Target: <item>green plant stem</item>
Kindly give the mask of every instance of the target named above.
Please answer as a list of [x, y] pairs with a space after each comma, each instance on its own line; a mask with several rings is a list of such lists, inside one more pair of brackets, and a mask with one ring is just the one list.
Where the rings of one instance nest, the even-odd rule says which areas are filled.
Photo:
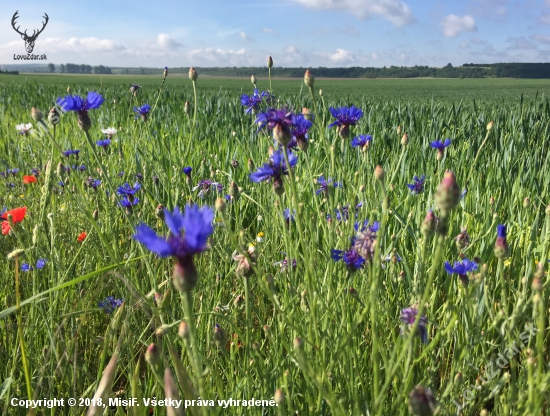
[[164, 85], [166, 80], [166, 76], [164, 76], [160, 87], [159, 90], [156, 101], [150, 113], [153, 113], [156, 108]]
[[24, 372], [27, 392], [28, 399], [32, 400], [33, 396], [27, 358], [25, 344], [23, 334], [23, 328], [22, 315], [20, 307], [20, 294], [19, 275], [18, 256], [15, 256], [15, 284], [17, 316], [18, 334], [20, 343], [22, 364]]

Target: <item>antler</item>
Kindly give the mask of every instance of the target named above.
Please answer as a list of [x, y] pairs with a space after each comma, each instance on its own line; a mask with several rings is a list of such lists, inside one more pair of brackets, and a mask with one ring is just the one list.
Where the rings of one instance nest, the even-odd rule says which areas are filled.
[[12, 19], [12, 26], [16, 32], [20, 34], [22, 36], [27, 36], [26, 31], [26, 29], [24, 33], [23, 33], [19, 31], [19, 25], [16, 29], [16, 26], [15, 28], [16, 20], [19, 16], [18, 15], [18, 11], [16, 11], [13, 16]]
[[47, 13], [45, 13], [45, 16], [42, 16], [45, 18], [45, 22], [43, 22], [43, 27], [36, 33], [35, 34], [36, 30], [33, 31], [33, 35], [29, 38], [34, 39], [43, 31], [47, 24], [49, 20]]

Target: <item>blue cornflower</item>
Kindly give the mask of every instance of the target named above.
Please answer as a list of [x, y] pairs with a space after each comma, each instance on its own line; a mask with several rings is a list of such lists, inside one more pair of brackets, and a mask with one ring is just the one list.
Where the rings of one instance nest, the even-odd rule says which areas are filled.
[[440, 151], [442, 151], [451, 144], [451, 140], [448, 138], [444, 140], [446, 141], [441, 141], [437, 140], [430, 142], [430, 146]]
[[85, 180], [85, 185], [95, 190], [101, 185], [101, 180], [91, 178], [93, 177], [88, 177], [86, 181]]
[[173, 278], [174, 285], [182, 292], [187, 292], [195, 288], [198, 278], [198, 273], [193, 262], [193, 256], [206, 250], [207, 240], [213, 232], [212, 222], [214, 218], [214, 211], [209, 207], [200, 208], [196, 205], [188, 205], [183, 215], [176, 206], [172, 215], [168, 210], [164, 209], [164, 220], [170, 231], [167, 241], [157, 235], [153, 230], [143, 223], [136, 227], [136, 233], [133, 238], [145, 245], [147, 249], [162, 257], [174, 256], [177, 261], [174, 269]]
[[330, 107], [329, 109], [333, 117], [335, 117], [337, 120], [328, 126], [330, 128], [336, 125], [339, 134], [342, 139], [348, 138], [350, 133], [349, 128], [350, 125], [356, 125], [363, 114], [362, 110], [353, 106], [349, 107], [344, 107], [336, 108]]
[[139, 183], [135, 183], [133, 187], [131, 186], [127, 183], [123, 185], [118, 187], [117, 190], [118, 195], [132, 196], [136, 195], [134, 194], [141, 189], [141, 185]]
[[[410, 330], [414, 324], [416, 318], [418, 314], [418, 309], [415, 307], [411, 307], [409, 308], [404, 308], [401, 313], [400, 319]], [[418, 325], [418, 334], [424, 344], [428, 344], [428, 336], [426, 328], [427, 322], [427, 317], [424, 315], [420, 317]], [[400, 333], [403, 335], [405, 334], [405, 329], [403, 326]]]
[[136, 120], [140, 115], [144, 121], [146, 121], [148, 116], [149, 111], [151, 110], [151, 106], [150, 105], [146, 103], [140, 107], [134, 106], [134, 112], [137, 113], [135, 117]]
[[88, 110], [99, 108], [104, 101], [104, 99], [98, 92], [88, 92], [86, 99], [79, 96], [73, 96], [69, 95], [62, 98], [58, 98], [56, 102], [64, 111], [75, 111], [77, 114], [79, 127], [86, 132], [91, 126], [91, 121], [88, 115]]
[[76, 155], [77, 159], [78, 158], [80, 150], [69, 150], [71, 149], [64, 151], [63, 154], [66, 157], [70, 157], [70, 155]]
[[468, 192], [466, 188], [461, 192], [461, 194], [460, 199], [463, 200], [467, 193]]
[[16, 176], [17, 174], [20, 170], [19, 168], [11, 168], [13, 169], [8, 169], [7, 173], [11, 173], [13, 175], [11, 176]]
[[6, 186], [9, 188], [14, 188], [15, 186], [15, 184], [11, 182], [12, 183], [6, 183]]
[[362, 268], [364, 263], [365, 263], [365, 259], [353, 248], [345, 251], [340, 250], [332, 249], [331, 254], [331, 258], [335, 261], [343, 260], [343, 261], [350, 270], [356, 270]]
[[35, 168], [33, 168], [32, 170], [31, 168], [31, 173], [36, 176], [39, 176], [40, 172], [39, 169]]
[[291, 221], [295, 221], [296, 210], [294, 209], [291, 215], [291, 212], [289, 208], [286, 208], [283, 212], [283, 217], [288, 224]]
[[275, 109], [271, 108], [264, 112], [260, 113], [256, 118], [255, 123], [259, 124], [259, 129], [266, 128], [273, 131], [273, 137], [281, 146], [287, 146], [292, 138], [292, 133], [291, 128], [293, 124], [293, 113], [286, 109]]
[[58, 183], [59, 187], [60, 185], [63, 189], [65, 185], [63, 181], [59, 181]]
[[192, 168], [193, 167], [187, 166], [183, 168], [183, 171], [186, 176], [189, 177], [191, 176]]
[[[263, 181], [273, 180], [273, 186], [276, 193], [280, 196], [284, 191], [284, 187], [282, 179], [282, 175], [288, 175], [288, 168], [283, 154], [281, 150], [274, 152], [269, 161], [249, 176], [252, 181], [257, 183]], [[295, 167], [297, 160], [297, 156], [289, 151], [288, 156], [289, 163], [291, 168]]]
[[34, 270], [34, 268], [30, 265], [27, 263], [22, 263], [21, 267], [21, 271], [26, 272], [28, 272]]
[[371, 143], [372, 141], [372, 136], [370, 135], [360, 135], [351, 140], [351, 146], [354, 147], [359, 147], [364, 148], [365, 146], [366, 145]]
[[136, 95], [138, 90], [142, 88], [137, 84], [131, 84], [130, 91], [130, 93]]
[[123, 177], [124, 176], [124, 172], [122, 171], [118, 173], [117, 176], [119, 177]]
[[36, 264], [36, 268], [39, 270], [43, 268], [47, 262], [47, 260], [42, 258], [39, 258]]
[[245, 114], [255, 113], [258, 109], [263, 100], [263, 98], [265, 93], [259, 94], [259, 90], [255, 87], [253, 95], [242, 94], [241, 99], [241, 104], [246, 107]]
[[[291, 143], [293, 144], [292, 148], [294, 149], [296, 146], [302, 150], [306, 150], [308, 145], [308, 131], [313, 125], [311, 121], [307, 119], [301, 114], [292, 116], [292, 125], [291, 132], [293, 136]], [[290, 144], [287, 146], [290, 148]]]
[[363, 232], [364, 231], [368, 228], [369, 232], [375, 233], [379, 230], [380, 224], [377, 220], [369, 227], [370, 222], [369, 220], [365, 220], [361, 225], [361, 222], [356, 222], [354, 225], [355, 230], [359, 232]]
[[372, 260], [374, 255], [375, 249], [375, 244], [377, 236], [377, 232], [379, 229], [379, 222], [374, 222], [372, 226], [369, 227], [369, 220], [363, 222], [363, 224], [357, 222], [354, 225], [357, 232], [352, 241], [352, 247], [367, 261]]
[[118, 204], [119, 206], [131, 209], [132, 207], [136, 205], [140, 202], [139, 198], [131, 196], [132, 195], [128, 196], [125, 195]]
[[75, 170], [81, 171], [81, 172], [86, 170], [86, 166], [84, 165], [80, 165], [82, 166], [72, 166], [72, 169]]
[[325, 180], [324, 176], [321, 176], [316, 180], [320, 187], [316, 192], [316, 195], [318, 195], [322, 192], [323, 192], [328, 195], [328, 190], [330, 185], [334, 186], [336, 188], [340, 187], [341, 188], [342, 188], [342, 184], [333, 180], [332, 178], [327, 178], [329, 179]]
[[96, 144], [99, 146], [104, 148], [105, 150], [110, 145], [111, 141], [112, 140], [106, 139], [102, 139], [104, 140], [100, 140], [96, 141]]
[[413, 177], [413, 184], [407, 184], [407, 186], [410, 190], [412, 195], [413, 194], [419, 194], [423, 192], [424, 190], [425, 179], [425, 175], [422, 175], [420, 178], [416, 176]]
[[452, 267], [448, 261], [445, 262], [444, 266], [447, 273], [451, 275], [457, 273], [460, 279], [463, 284], [467, 285], [469, 280], [468, 281], [467, 273], [475, 271], [479, 268], [477, 263], [466, 258], [462, 260], [454, 263]]
[[215, 188], [218, 192], [222, 192], [223, 190], [223, 185], [220, 183], [207, 179], [202, 179], [193, 189], [192, 187], [192, 191], [194, 191], [200, 188], [202, 188], [201, 189], [198, 194], [199, 197], [202, 198], [206, 195], [211, 188]]
[[116, 299], [112, 296], [107, 296], [103, 301], [98, 303], [98, 306], [103, 309], [104, 309], [105, 313], [110, 314], [114, 312], [117, 308], [121, 306], [124, 300], [125, 299]]

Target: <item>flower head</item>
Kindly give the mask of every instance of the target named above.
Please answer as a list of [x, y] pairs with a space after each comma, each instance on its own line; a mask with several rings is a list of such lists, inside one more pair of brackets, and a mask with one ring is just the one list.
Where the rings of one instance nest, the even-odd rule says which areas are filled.
[[35, 183], [37, 182], [37, 178], [33, 175], [24, 175], [23, 178], [23, 183], [26, 184]]
[[292, 138], [292, 133], [291, 128], [293, 124], [293, 113], [286, 109], [275, 109], [271, 108], [264, 112], [259, 114], [255, 121], [259, 126], [259, 130], [265, 127], [273, 132], [273, 137], [281, 146], [287, 146]]
[[78, 242], [82, 242], [87, 238], [87, 234], [85, 231], [83, 232], [82, 233], [78, 235], [77, 240]]
[[293, 137], [291, 143], [295, 142], [295, 146], [305, 151], [308, 145], [308, 131], [313, 125], [311, 121], [304, 117], [301, 113], [300, 115], [294, 115], [292, 118], [292, 126], [291, 130]]
[[458, 274], [461, 281], [464, 285], [467, 285], [469, 281], [467, 275], [469, 273], [478, 270], [478, 265], [477, 263], [466, 258], [462, 260], [454, 263], [452, 267], [448, 261], [445, 262], [444, 266], [447, 273], [451, 275], [454, 274]]
[[351, 140], [351, 146], [354, 147], [359, 147], [364, 149], [366, 145], [368, 147], [372, 141], [372, 136], [370, 135], [360, 135]]
[[141, 189], [141, 184], [137, 183], [135, 183], [133, 187], [131, 186], [127, 183], [123, 185], [118, 187], [117, 190], [118, 195], [133, 196]]
[[367, 220], [359, 227], [361, 223], [355, 223], [355, 229], [358, 231], [352, 241], [352, 245], [357, 252], [367, 261], [372, 260], [374, 255], [376, 238], [377, 238], [377, 232], [379, 228], [379, 222], [374, 222], [372, 226], [369, 226], [369, 221]]
[[353, 106], [349, 107], [344, 107], [336, 108], [330, 107], [329, 109], [333, 117], [337, 120], [328, 126], [330, 128], [336, 125], [341, 138], [345, 139], [349, 137], [349, 125], [356, 125], [362, 116], [364, 112], [360, 109]]
[[192, 167], [188, 166], [184, 167], [183, 170], [184, 174], [188, 177], [190, 177], [192, 171]]
[[102, 140], [95, 141], [98, 146], [105, 148], [103, 149], [107, 149], [111, 142], [111, 140], [109, 139], [104, 139]]
[[140, 107], [134, 106], [134, 111], [136, 114], [135, 119], [137, 119], [140, 115], [145, 122], [151, 109], [150, 105], [146, 103]]
[[193, 188], [191, 189], [194, 191], [198, 189], [200, 189], [198, 195], [200, 198], [204, 198], [204, 197], [209, 191], [212, 188], [216, 189], [219, 193], [223, 191], [223, 186], [221, 183], [213, 181], [209, 179], [203, 179]]
[[339, 188], [338, 187], [342, 188], [342, 184], [333, 180], [332, 178], [329, 178], [325, 180], [324, 176], [320, 176], [317, 180], [317, 184], [319, 184], [320, 188], [316, 191], [316, 195], [318, 195], [321, 193], [328, 194], [329, 188], [331, 185], [335, 188]]
[[131, 84], [130, 90], [129, 90], [131, 94], [135, 95], [133, 96], [137, 95], [138, 90], [142, 87], [137, 84]]
[[501, 224], [497, 226], [497, 238], [495, 243], [494, 252], [496, 257], [500, 259], [504, 259], [509, 256], [509, 251], [506, 234], [506, 225]]
[[114, 312], [117, 308], [121, 306], [124, 300], [125, 299], [116, 299], [112, 296], [107, 296], [103, 301], [98, 303], [98, 306], [105, 311], [106, 314], [110, 314]]
[[27, 263], [22, 263], [21, 267], [21, 271], [26, 272], [32, 271], [35, 269], [32, 266]]
[[75, 111], [78, 116], [78, 123], [80, 128], [86, 132], [91, 126], [91, 121], [88, 115], [88, 110], [99, 108], [104, 101], [104, 99], [98, 92], [88, 92], [86, 99], [79, 96], [73, 96], [69, 95], [62, 98], [57, 98], [57, 104], [65, 111]]
[[413, 179], [413, 183], [411, 184], [407, 184], [407, 186], [410, 190], [411, 194], [415, 194], [416, 195], [422, 193], [424, 190], [425, 178], [425, 174], [420, 177], [414, 176]]
[[101, 129], [102, 132], [106, 137], [110, 139], [116, 134], [118, 130], [115, 128], [113, 127], [109, 127], [105, 129]]
[[[250, 179], [254, 182], [259, 182], [273, 180], [273, 185], [276, 192], [280, 194], [284, 192], [282, 177], [284, 175], [288, 175], [288, 168], [282, 151], [275, 151], [268, 162], [261, 167], [255, 172], [250, 175]], [[297, 162], [297, 156], [289, 151], [288, 153], [288, 157], [290, 168], [294, 168]]]
[[64, 156], [68, 158], [69, 157], [72, 155], [75, 155], [78, 160], [79, 152], [81, 151], [77, 149], [73, 150], [70, 149], [62, 152]]
[[255, 88], [252, 95], [243, 94], [241, 97], [241, 104], [246, 107], [245, 114], [249, 114], [251, 113], [255, 114], [259, 107], [263, 102], [264, 98], [270, 94], [265, 92], [259, 93], [259, 89]]
[[[418, 314], [418, 308], [414, 307], [404, 308], [401, 313], [400, 319], [409, 329], [413, 326], [415, 321]], [[428, 344], [428, 337], [426, 327], [427, 321], [427, 317], [424, 315], [420, 317], [418, 325], [418, 334], [424, 344]], [[402, 328], [401, 332], [403, 336], [405, 332], [405, 328]]]
[[451, 144], [451, 140], [448, 138], [443, 141], [437, 140], [430, 142], [430, 146], [440, 151], [442, 151]]
[[353, 248], [344, 251], [333, 249], [331, 252], [331, 258], [335, 261], [342, 260], [351, 271], [353, 271], [362, 268], [364, 263], [365, 263], [365, 259]]
[[39, 270], [43, 268], [47, 262], [47, 260], [42, 258], [41, 258], [37, 260], [36, 267]]
[[30, 131], [33, 127], [31, 123], [27, 123], [29, 124], [19, 124], [15, 127], [19, 134], [24, 135], [28, 135]]
[[127, 196], [125, 195], [118, 204], [120, 206], [129, 209], [136, 205], [140, 202], [139, 198]]

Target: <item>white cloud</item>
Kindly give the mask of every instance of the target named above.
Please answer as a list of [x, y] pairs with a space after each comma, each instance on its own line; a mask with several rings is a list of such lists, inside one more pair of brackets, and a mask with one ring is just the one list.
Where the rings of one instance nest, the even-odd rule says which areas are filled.
[[164, 33], [160, 33], [157, 37], [157, 45], [163, 49], [175, 49], [179, 48], [183, 45], [182, 44], [178, 42], [169, 35]]
[[263, 27], [262, 32], [272, 34], [278, 34], [278, 32], [272, 29], [268, 28], [264, 28]]
[[328, 53], [327, 56], [331, 62], [340, 63], [350, 63], [355, 62], [356, 59], [353, 53], [349, 51], [339, 48], [337, 48], [335, 53]]
[[536, 45], [535, 45], [531, 42], [529, 42], [524, 36], [516, 38], [514, 37], [510, 37], [505, 41], [511, 44], [506, 48], [509, 49], [516, 49], [521, 50], [532, 49], [536, 49]]
[[468, 48], [470, 47], [468, 43], [463, 41], [464, 42], [461, 42], [459, 46], [461, 47], [459, 48], [465, 49], [463, 48]]
[[536, 40], [542, 43], [546, 44], [550, 44], [550, 36], [543, 35], [539, 34], [535, 34], [530, 37], [531, 39]]
[[372, 53], [371, 55], [372, 59], [376, 60], [380, 58], [380, 55], [377, 53]]
[[444, 29], [443, 33], [445, 37], [455, 37], [462, 33], [467, 32], [473, 32], [478, 31], [474, 20], [470, 15], [460, 16], [450, 14], [443, 19], [440, 24], [442, 25]]
[[219, 48], [216, 49], [208, 47], [203, 49], [196, 49], [188, 52], [188, 59], [193, 62], [193, 66], [209, 65], [214, 64], [217, 66], [229, 65], [234, 66], [249, 65], [249, 55], [245, 49], [243, 48], [236, 50], [227, 50]]
[[240, 32], [239, 35], [241, 38], [242, 39], [247, 42], [252, 42], [253, 40], [249, 35], [244, 32]]
[[292, 0], [304, 5], [309, 8], [316, 9], [339, 10], [347, 11], [362, 19], [368, 18], [372, 15], [379, 15], [383, 18], [390, 21], [397, 26], [401, 26], [406, 25], [414, 21], [414, 17], [408, 5], [402, 1], [396, 0]]

